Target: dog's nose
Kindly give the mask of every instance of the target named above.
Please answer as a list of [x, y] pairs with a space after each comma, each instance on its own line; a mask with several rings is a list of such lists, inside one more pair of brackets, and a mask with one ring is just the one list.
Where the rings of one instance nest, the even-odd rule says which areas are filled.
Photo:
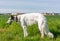
[[7, 24], [11, 24], [12, 22], [12, 20], [8, 20], [7, 23]]

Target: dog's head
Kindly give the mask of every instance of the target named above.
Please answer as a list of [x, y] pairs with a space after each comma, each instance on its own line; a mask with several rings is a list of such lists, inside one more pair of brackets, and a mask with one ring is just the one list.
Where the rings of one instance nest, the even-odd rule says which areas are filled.
[[18, 21], [17, 14], [16, 16], [12, 15], [11, 15], [7, 22], [9, 24], [11, 24], [15, 19], [16, 23]]

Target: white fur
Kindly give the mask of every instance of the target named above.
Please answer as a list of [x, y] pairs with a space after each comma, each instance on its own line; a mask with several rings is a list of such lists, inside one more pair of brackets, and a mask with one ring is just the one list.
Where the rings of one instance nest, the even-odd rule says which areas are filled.
[[21, 25], [23, 29], [24, 33], [24, 37], [28, 36], [27, 29], [27, 25], [31, 25], [37, 22], [38, 23], [38, 27], [40, 31], [41, 35], [41, 38], [45, 37], [44, 36], [44, 34], [52, 38], [55, 36], [49, 31], [49, 29], [46, 18], [43, 14], [37, 13], [28, 13], [26, 14], [18, 15], [17, 18], [18, 16], [18, 21], [21, 22]]

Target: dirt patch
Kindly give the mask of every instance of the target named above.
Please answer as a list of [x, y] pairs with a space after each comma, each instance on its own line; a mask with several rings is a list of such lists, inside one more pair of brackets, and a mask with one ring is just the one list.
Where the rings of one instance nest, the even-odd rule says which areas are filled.
[[6, 29], [0, 28], [0, 32], [4, 32], [5, 30]]

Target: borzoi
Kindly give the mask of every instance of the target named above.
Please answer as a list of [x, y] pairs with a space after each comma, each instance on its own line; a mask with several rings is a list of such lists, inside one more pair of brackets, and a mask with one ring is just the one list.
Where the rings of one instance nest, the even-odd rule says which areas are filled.
[[26, 13], [28, 14], [17, 15], [15, 16], [11, 15], [11, 16], [7, 22], [7, 23], [11, 24], [13, 20], [15, 20], [19, 22], [20, 22], [24, 32], [24, 37], [28, 36], [27, 29], [27, 25], [31, 25], [37, 22], [38, 23], [38, 27], [40, 31], [41, 35], [41, 38], [45, 37], [44, 36], [44, 34], [50, 37], [51, 38], [55, 37], [54, 36], [49, 30], [49, 27], [48, 26], [46, 17], [42, 14], [38, 13]]

